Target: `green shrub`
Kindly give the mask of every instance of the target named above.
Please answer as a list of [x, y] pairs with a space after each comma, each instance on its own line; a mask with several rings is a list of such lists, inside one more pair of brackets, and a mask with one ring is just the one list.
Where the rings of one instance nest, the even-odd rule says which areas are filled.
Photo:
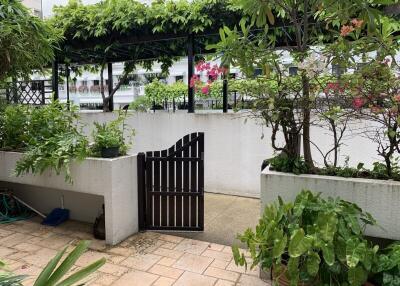
[[[309, 191], [302, 191], [296, 198], [294, 202], [284, 203], [281, 198], [275, 203], [266, 206], [263, 215], [258, 224], [255, 231], [248, 229], [239, 238], [249, 249], [252, 260], [251, 268], [259, 264], [264, 269], [273, 268], [275, 280], [281, 275], [286, 275], [290, 281], [290, 285], [297, 285], [302, 282], [311, 285], [363, 285], [372, 269], [376, 258], [378, 247], [370, 244], [363, 236], [363, 230], [366, 225], [374, 225], [375, 221], [369, 214], [364, 212], [355, 204], [338, 199], [329, 198], [325, 200]], [[240, 253], [238, 247], [234, 246], [233, 251], [236, 264], [248, 266], [244, 253]]]
[[[110, 122], [101, 124], [97, 122], [94, 123], [95, 127], [93, 131], [92, 135], [94, 139], [94, 143], [92, 147], [92, 155], [99, 156], [102, 148], [119, 147], [119, 151], [120, 155], [125, 155], [127, 152], [130, 145], [131, 145], [132, 139], [135, 133], [134, 129], [128, 128], [125, 122], [126, 117], [126, 113], [120, 112], [117, 119]], [[124, 133], [128, 133], [126, 137]]]
[[9, 150], [22, 150], [26, 148], [30, 140], [30, 134], [28, 130], [29, 119], [31, 110], [28, 106], [20, 105], [8, 105], [2, 114], [1, 113], [0, 124], [1, 148]]
[[290, 157], [283, 153], [280, 154], [267, 160], [266, 161], [267, 165], [269, 165], [271, 170], [277, 171], [280, 172], [288, 172], [296, 174], [299, 174], [308, 173], [308, 169], [303, 158], [301, 157], [296, 158]]

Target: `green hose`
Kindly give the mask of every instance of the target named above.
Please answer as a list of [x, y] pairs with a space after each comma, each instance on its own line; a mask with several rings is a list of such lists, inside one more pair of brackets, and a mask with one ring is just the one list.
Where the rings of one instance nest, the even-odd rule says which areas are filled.
[[12, 195], [8, 193], [0, 193], [0, 224], [10, 223], [13, 222], [21, 220], [25, 220], [33, 216], [34, 215], [31, 210], [14, 199]]

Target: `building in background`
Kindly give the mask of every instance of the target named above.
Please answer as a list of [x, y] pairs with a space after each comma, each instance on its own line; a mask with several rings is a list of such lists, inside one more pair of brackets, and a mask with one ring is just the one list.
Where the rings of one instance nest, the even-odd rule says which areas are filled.
[[[31, 10], [32, 14], [40, 18], [43, 18], [43, 13], [42, 0], [22, 0], [22, 2], [27, 8]], [[47, 0], [48, 1], [50, 0]]]

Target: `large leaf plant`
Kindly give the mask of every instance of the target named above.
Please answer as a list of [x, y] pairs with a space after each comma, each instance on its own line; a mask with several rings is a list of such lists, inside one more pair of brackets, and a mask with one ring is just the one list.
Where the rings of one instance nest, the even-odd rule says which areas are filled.
[[[294, 202], [284, 203], [280, 197], [279, 202], [266, 206], [264, 213], [255, 231], [249, 229], [239, 236], [240, 240], [248, 246], [252, 260], [251, 268], [260, 264], [263, 269], [272, 269], [275, 284], [283, 274], [290, 281], [290, 285], [298, 285], [298, 283], [304, 283], [308, 285], [363, 285], [367, 280], [377, 257], [378, 246], [374, 246], [364, 238], [363, 233], [365, 225], [374, 225], [375, 221], [370, 214], [364, 212], [355, 204], [339, 199], [330, 198], [326, 200], [309, 191], [302, 191], [296, 198]], [[235, 262], [240, 265], [248, 265], [245, 257], [235, 245], [233, 249]]]

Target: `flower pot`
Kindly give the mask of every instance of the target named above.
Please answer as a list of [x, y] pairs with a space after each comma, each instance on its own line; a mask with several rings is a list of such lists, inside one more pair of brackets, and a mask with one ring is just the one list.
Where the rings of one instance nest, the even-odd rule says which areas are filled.
[[119, 146], [115, 147], [103, 147], [101, 150], [101, 156], [104, 158], [114, 158], [119, 156]]

